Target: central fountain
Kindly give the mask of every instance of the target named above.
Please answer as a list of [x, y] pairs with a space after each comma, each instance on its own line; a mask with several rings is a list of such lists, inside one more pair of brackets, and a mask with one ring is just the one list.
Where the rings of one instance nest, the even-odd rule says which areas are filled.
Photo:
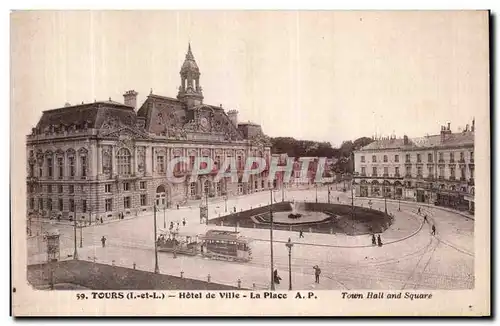
[[301, 214], [296, 212], [295, 200], [294, 202], [293, 200], [290, 204], [292, 211], [293, 212], [288, 215], [288, 218], [294, 219], [299, 218], [303, 215]]

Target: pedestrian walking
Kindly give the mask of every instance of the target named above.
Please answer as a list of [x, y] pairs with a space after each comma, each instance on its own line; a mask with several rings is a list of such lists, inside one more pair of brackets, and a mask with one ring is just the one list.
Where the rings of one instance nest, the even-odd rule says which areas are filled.
[[276, 270], [275, 268], [273, 277], [274, 279], [274, 283], [276, 284], [280, 284], [280, 280], [282, 279], [278, 274], [277, 268]]
[[339, 196], [338, 198], [337, 196], [337, 201], [340, 202]]
[[106, 240], [105, 236], [102, 236], [101, 241], [103, 249], [104, 248], [106, 243], [107, 238]]
[[436, 233], [436, 229], [435, 225], [432, 225], [432, 233], [430, 234], [435, 235]]
[[304, 238], [303, 232], [301, 229], [299, 232], [299, 238]]
[[380, 235], [379, 234], [377, 238], [378, 246], [381, 247], [382, 247], [383, 244], [382, 243]]
[[374, 234], [372, 234], [372, 246], [374, 246], [378, 243], [376, 243], [376, 238]]
[[236, 213], [236, 207], [234, 205], [233, 211], [234, 209], [234, 213]]
[[179, 208], [179, 204], [177, 204], [177, 211]]
[[426, 213], [424, 216], [424, 222], [428, 222]]
[[186, 221], [184, 217], [183, 219], [183, 223], [182, 221], [184, 227], [186, 225]]
[[422, 208], [418, 207], [418, 215], [421, 215], [421, 209]]
[[316, 265], [312, 268], [315, 270], [315, 283], [318, 283], [319, 285], [319, 280], [321, 272], [321, 270], [318, 265]]
[[100, 221], [102, 225], [103, 223], [103, 218], [101, 216]]

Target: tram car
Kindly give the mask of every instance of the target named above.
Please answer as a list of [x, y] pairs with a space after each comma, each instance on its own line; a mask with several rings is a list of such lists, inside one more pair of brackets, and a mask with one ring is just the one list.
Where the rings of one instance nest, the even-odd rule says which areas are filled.
[[198, 254], [200, 247], [200, 243], [197, 235], [181, 234], [177, 232], [165, 232], [158, 237], [157, 242], [157, 250], [160, 252], [171, 252], [177, 254], [189, 255], [194, 256]]
[[250, 243], [249, 239], [242, 236], [238, 232], [217, 230], [209, 230], [206, 234], [200, 237], [202, 244], [201, 252], [202, 256], [212, 259], [232, 261], [248, 262], [252, 259]]

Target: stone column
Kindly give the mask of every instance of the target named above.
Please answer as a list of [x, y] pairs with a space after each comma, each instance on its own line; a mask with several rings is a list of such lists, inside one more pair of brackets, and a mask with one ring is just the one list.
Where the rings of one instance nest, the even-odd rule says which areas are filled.
[[138, 165], [137, 155], [138, 147], [136, 146], [134, 146], [133, 151], [133, 160], [132, 165], [133, 163], [132, 170], [131, 172], [134, 174], [137, 174], [137, 163]]
[[98, 173], [98, 156], [97, 143], [91, 141], [89, 144], [89, 159], [91, 159], [91, 162], [89, 162], [90, 169], [89, 173], [89, 177], [95, 178], [97, 181]]
[[96, 142], [96, 150], [97, 160], [98, 168], [97, 170], [98, 176], [103, 174], [103, 170], [102, 167], [103, 163], [102, 158], [102, 149]]
[[112, 165], [112, 176], [114, 176], [116, 175], [118, 171], [117, 172], [116, 159], [116, 150], [114, 145], [112, 145], [111, 159]]

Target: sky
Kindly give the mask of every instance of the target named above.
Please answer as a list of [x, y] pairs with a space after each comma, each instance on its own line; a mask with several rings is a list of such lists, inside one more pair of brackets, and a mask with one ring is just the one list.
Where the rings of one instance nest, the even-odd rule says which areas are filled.
[[471, 122], [478, 110], [487, 110], [489, 105], [488, 20], [487, 12], [475, 11], [436, 12], [300, 11], [114, 11], [36, 12], [13, 12], [11, 21], [11, 123], [25, 135], [35, 126], [43, 111], [64, 106], [65, 101], [73, 104], [111, 99], [123, 103], [123, 92], [132, 89], [137, 90], [139, 107], [152, 89], [154, 94], [176, 97], [180, 81], [179, 73], [189, 42], [200, 70], [205, 103], [239, 111], [239, 120], [259, 123], [270, 137], [289, 136], [298, 139], [328, 141], [337, 147], [344, 141], [377, 134], [415, 137], [439, 133], [440, 126], [449, 123], [455, 131]]

